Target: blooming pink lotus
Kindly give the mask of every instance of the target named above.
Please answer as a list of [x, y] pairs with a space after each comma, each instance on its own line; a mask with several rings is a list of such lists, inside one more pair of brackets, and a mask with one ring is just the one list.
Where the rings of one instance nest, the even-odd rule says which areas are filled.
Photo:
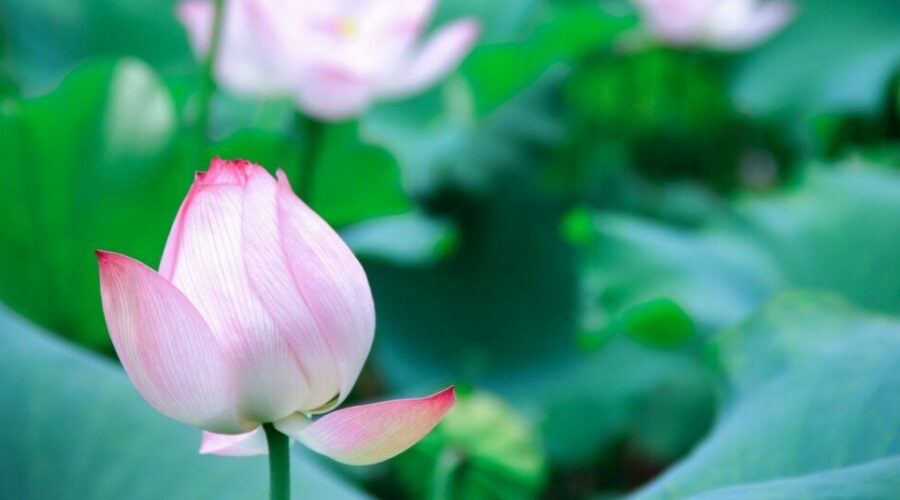
[[[422, 90], [454, 69], [471, 48], [480, 30], [477, 22], [472, 19], [459, 20], [441, 28], [424, 43], [418, 43], [436, 0], [329, 0], [307, 1], [285, 0], [226, 0], [220, 48], [216, 66], [218, 80], [232, 91], [255, 96], [291, 96], [306, 113], [322, 119], [337, 120], [360, 114], [375, 98], [401, 96]], [[213, 0], [183, 0], [178, 9], [178, 16], [187, 28], [195, 51], [201, 54], [207, 54], [214, 15]]]
[[453, 405], [455, 397], [452, 387], [427, 398], [391, 401], [347, 408], [313, 419], [313, 415], [329, 412], [346, 398], [358, 376], [371, 347], [374, 331], [374, 306], [364, 269], [338, 235], [294, 194], [281, 170], [276, 179], [258, 165], [215, 159], [206, 173], [198, 173], [173, 225], [158, 272], [127, 256], [98, 250], [103, 308], [113, 344], [127, 373], [143, 397], [162, 414], [206, 430], [200, 452], [227, 455], [266, 454], [267, 448], [260, 424], [267, 423], [319, 453], [348, 464], [371, 464], [397, 455], [427, 434]]
[[761, 1], [757, 0], [633, 0], [643, 16], [649, 30], [664, 42], [675, 45], [702, 45], [725, 50], [733, 50], [747, 48], [764, 40], [786, 24], [794, 15], [793, 4], [780, 0]]

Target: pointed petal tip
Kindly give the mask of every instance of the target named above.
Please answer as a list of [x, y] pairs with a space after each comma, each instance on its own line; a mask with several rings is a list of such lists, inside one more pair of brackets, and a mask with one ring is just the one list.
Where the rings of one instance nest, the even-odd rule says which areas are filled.
[[244, 430], [232, 411], [233, 394], [228, 376], [229, 367], [221, 348], [203, 318], [182, 292], [158, 273], [141, 262], [124, 255], [105, 251], [97, 251], [100, 267], [100, 287], [102, 307], [112, 343], [127, 374], [143, 397], [160, 412], [170, 417], [199, 427], [226, 432]]
[[206, 172], [197, 172], [195, 180], [204, 186], [223, 184], [234, 184], [245, 185], [253, 174], [264, 169], [260, 166], [247, 160], [241, 159], [228, 160], [218, 157], [214, 157], [211, 161], [209, 168]]
[[469, 17], [450, 22], [439, 28], [415, 51], [408, 58], [402, 71], [381, 81], [380, 92], [387, 97], [397, 97], [421, 91], [454, 71], [472, 50], [481, 32], [481, 22], [473, 17]]
[[422, 398], [423, 399], [432, 399], [440, 405], [446, 405], [451, 406], [455, 403], [457, 398], [456, 393], [455, 385], [451, 385], [443, 390], [433, 395]]
[[97, 249], [95, 253], [100, 273], [101, 283], [102, 286], [103, 281], [110, 271], [110, 266], [115, 265], [116, 256], [117, 254], [103, 250]]
[[369, 465], [389, 459], [408, 449], [428, 434], [439, 423], [454, 404], [456, 399], [454, 385], [427, 397], [386, 401], [342, 409], [326, 415], [310, 424], [293, 428], [276, 423], [276, 427], [292, 436], [311, 449], [342, 463], [353, 465]]
[[102, 269], [112, 265], [120, 265], [124, 262], [130, 263], [135, 261], [135, 260], [120, 253], [97, 249], [95, 254], [102, 271]]
[[481, 34], [483, 27], [481, 22], [478, 18], [472, 17], [468, 17], [455, 21], [461, 31], [469, 36], [470, 42], [471, 44]]
[[184, 0], [177, 3], [174, 9], [174, 15], [187, 29], [189, 38], [192, 46], [195, 51], [201, 54], [205, 54], [208, 50], [209, 40], [212, 29], [215, 7], [212, 1], [206, 0]]
[[307, 202], [301, 198], [295, 193], [286, 173], [282, 169], [278, 169], [276, 173], [277, 184], [279, 192], [279, 194], [288, 195], [295, 199], [300, 201], [305, 207], [309, 208]]
[[457, 399], [455, 385], [451, 385], [445, 389], [432, 395], [420, 398], [423, 402], [426, 401], [432, 404], [434, 413], [440, 415], [435, 423], [439, 422], [452, 408], [455, 404]]
[[285, 187], [291, 189], [290, 183], [286, 173], [285, 173], [283, 169], [279, 168], [276, 172], [276, 176], [278, 183], [279, 187]]

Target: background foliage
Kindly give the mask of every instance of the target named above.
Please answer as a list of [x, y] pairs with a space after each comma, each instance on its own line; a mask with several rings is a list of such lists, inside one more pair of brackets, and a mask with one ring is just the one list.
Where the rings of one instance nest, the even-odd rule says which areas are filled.
[[[351, 470], [305, 457], [295, 468], [300, 498], [585, 498], [634, 493], [637, 498], [888, 497], [897, 489], [900, 362], [900, 4], [893, 0], [801, 1], [799, 17], [784, 32], [752, 51], [736, 54], [632, 44], [639, 23], [626, 2], [585, 0], [444, 0], [434, 23], [472, 14], [485, 26], [479, 43], [454, 76], [419, 96], [380, 104], [358, 119], [327, 127], [309, 203], [343, 234], [367, 268], [376, 301], [379, 325], [374, 349], [353, 400], [418, 393], [456, 382], [465, 394], [443, 424], [419, 446], [386, 465]], [[246, 158], [297, 177], [308, 131], [297, 127], [291, 102], [246, 100], [221, 92], [213, 97], [212, 144], [196, 130], [199, 71], [169, 0], [3, 0], [0, 5], [0, 299], [9, 307], [0, 313], [0, 445], [0, 496], [7, 498], [257, 498], [266, 485], [264, 463], [195, 455], [199, 432], [167, 420], [146, 407], [116, 365], [100, 309], [94, 248], [111, 249], [156, 265], [172, 220], [193, 175], [214, 155]]]

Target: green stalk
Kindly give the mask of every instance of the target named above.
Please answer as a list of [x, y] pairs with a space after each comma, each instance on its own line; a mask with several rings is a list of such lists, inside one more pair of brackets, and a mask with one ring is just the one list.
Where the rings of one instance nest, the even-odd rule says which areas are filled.
[[268, 445], [269, 455], [270, 487], [270, 500], [290, 500], [290, 469], [289, 440], [287, 436], [281, 433], [269, 422], [263, 425]]
[[297, 112], [295, 116], [295, 125], [298, 133], [301, 137], [302, 145], [298, 166], [299, 181], [296, 186], [297, 195], [308, 205], [312, 205], [313, 186], [315, 182], [315, 173], [322, 147], [323, 140], [327, 124], [321, 121]]
[[208, 51], [201, 65], [201, 81], [197, 96], [197, 119], [195, 125], [198, 137], [198, 150], [203, 151], [210, 140], [209, 135], [212, 99], [217, 87], [215, 78], [216, 62], [219, 50], [224, 12], [224, 0], [214, 0], [214, 6], [215, 10], [212, 33], [210, 38]]
[[431, 487], [428, 496], [428, 500], [451, 500], [454, 496], [455, 479], [460, 468], [463, 464], [463, 455], [457, 450], [453, 448], [447, 448], [438, 457], [433, 474]]

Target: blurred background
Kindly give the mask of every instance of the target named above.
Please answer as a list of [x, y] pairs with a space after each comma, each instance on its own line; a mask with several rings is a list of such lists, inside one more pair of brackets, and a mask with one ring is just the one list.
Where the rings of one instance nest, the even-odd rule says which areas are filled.
[[320, 145], [304, 199], [340, 233], [363, 262], [371, 281], [378, 318], [376, 344], [349, 403], [425, 393], [457, 383], [461, 401], [433, 433], [410, 451], [382, 465], [347, 469], [294, 449], [297, 498], [497, 499], [642, 497], [767, 498], [887, 498], [900, 489], [900, 25], [900, 4], [894, 0], [799, 0], [782, 24], [738, 48], [703, 39], [673, 41], [652, 26], [648, 12], [625, 0], [442, 0], [428, 27], [475, 16], [483, 29], [459, 67], [421, 93], [379, 101], [355, 117], [308, 127], [292, 99], [240, 96], [216, 85], [193, 52], [172, 0], [0, 0], [0, 302], [0, 498], [262, 498], [268, 485], [264, 460], [198, 456], [199, 431], [165, 419], [140, 399], [116, 362], [102, 315], [94, 249], [112, 249], [156, 267], [172, 220], [194, 176], [212, 157], [245, 158], [299, 180], [314, 129]]

